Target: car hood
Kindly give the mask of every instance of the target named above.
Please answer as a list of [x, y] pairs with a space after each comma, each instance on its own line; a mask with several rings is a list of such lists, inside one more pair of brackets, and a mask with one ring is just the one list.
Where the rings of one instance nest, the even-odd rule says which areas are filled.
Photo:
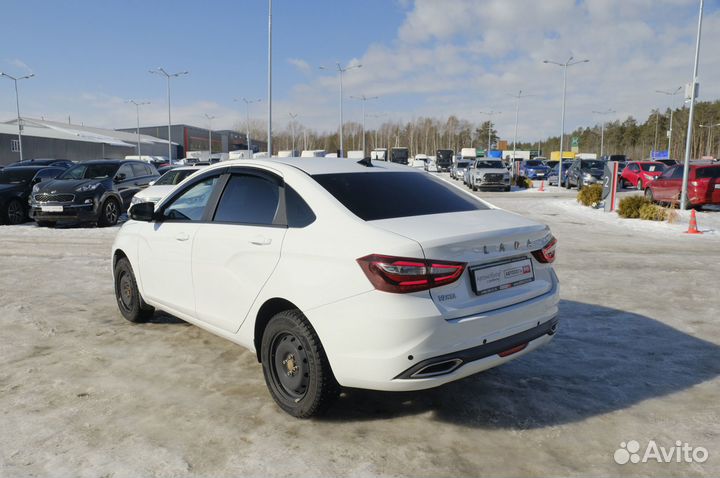
[[151, 199], [155, 199], [159, 200], [163, 198], [173, 190], [177, 185], [158, 185], [148, 187], [136, 193], [135, 196], [136, 198], [145, 200], [150, 201]]
[[74, 180], [54, 179], [40, 183], [39, 191], [45, 192], [49, 191], [62, 192], [75, 192], [75, 189], [86, 184], [100, 183], [104, 184], [108, 180], [88, 179]]
[[604, 174], [604, 170], [599, 168], [594, 168], [590, 169], [581, 169], [582, 174], [589, 174], [593, 176], [594, 177], [599, 178], [603, 176]]

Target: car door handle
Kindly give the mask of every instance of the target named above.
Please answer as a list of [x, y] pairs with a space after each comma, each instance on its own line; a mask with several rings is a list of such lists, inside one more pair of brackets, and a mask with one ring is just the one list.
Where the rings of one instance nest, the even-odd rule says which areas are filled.
[[190, 237], [189, 234], [183, 232], [176, 234], [176, 240], [179, 241], [185, 241], [189, 240]]
[[272, 243], [272, 239], [262, 236], [257, 236], [250, 240], [251, 245], [252, 244], [257, 245], [269, 245]]

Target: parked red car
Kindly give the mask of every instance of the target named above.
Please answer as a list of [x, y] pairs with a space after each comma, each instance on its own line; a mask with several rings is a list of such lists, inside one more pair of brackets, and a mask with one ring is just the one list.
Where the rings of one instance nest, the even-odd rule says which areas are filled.
[[[689, 169], [688, 188], [688, 202], [685, 207], [699, 208], [705, 205], [720, 205], [720, 165], [691, 165]], [[677, 165], [669, 168], [658, 178], [648, 183], [644, 194], [650, 201], [662, 203], [678, 204], [682, 187], [683, 165]]]
[[665, 171], [666, 167], [663, 163], [652, 161], [634, 161], [628, 163], [624, 169], [621, 176], [621, 185], [626, 188], [630, 186], [637, 188], [639, 190], [644, 190], [645, 186], [661, 175]]

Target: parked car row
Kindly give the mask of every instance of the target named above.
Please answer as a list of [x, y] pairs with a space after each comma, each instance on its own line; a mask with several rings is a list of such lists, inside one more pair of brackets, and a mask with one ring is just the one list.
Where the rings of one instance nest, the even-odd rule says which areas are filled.
[[456, 159], [451, 168], [450, 175], [452, 179], [462, 180], [463, 184], [474, 191], [481, 189], [498, 189], [506, 191], [510, 191], [511, 187], [510, 174], [505, 164], [501, 159], [489, 158], [477, 158], [475, 159]]
[[[687, 196], [685, 207], [699, 209], [707, 205], [720, 205], [720, 164], [690, 164], [687, 188]], [[659, 175], [645, 185], [644, 193], [646, 198], [653, 202], [668, 205], [679, 205], [681, 195], [684, 166], [679, 164], [667, 168]]]

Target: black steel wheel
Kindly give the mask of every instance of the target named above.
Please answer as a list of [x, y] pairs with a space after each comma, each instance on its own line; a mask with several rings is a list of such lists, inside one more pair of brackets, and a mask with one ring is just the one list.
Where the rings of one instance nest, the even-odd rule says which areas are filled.
[[27, 215], [26, 214], [25, 208], [20, 200], [16, 199], [13, 199], [8, 202], [6, 209], [6, 218], [7, 224], [12, 225], [16, 225], [24, 223], [26, 220]]
[[273, 399], [287, 413], [298, 418], [308, 418], [323, 413], [338, 395], [339, 387], [334, 377], [322, 345], [315, 331], [302, 313], [296, 309], [277, 313], [269, 322], [262, 337], [261, 348], [261, 358], [265, 380]]
[[98, 223], [99, 227], [106, 227], [115, 225], [118, 221], [120, 214], [120, 206], [117, 200], [111, 197], [105, 200], [101, 207]]
[[154, 309], [144, 303], [137, 287], [137, 283], [129, 261], [125, 258], [121, 258], [116, 264], [114, 271], [116, 300], [120, 311], [124, 318], [131, 322], [138, 323], [145, 322], [154, 314]]

